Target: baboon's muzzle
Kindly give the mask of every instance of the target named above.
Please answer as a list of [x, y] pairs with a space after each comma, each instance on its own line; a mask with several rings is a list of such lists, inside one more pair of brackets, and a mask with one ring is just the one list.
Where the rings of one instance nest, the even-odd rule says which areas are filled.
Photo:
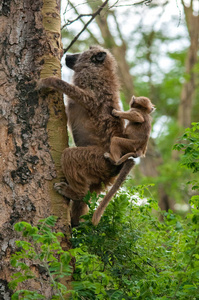
[[72, 55], [66, 55], [66, 60], [65, 58], [66, 66], [73, 70], [76, 62], [79, 56], [79, 54], [76, 54]]

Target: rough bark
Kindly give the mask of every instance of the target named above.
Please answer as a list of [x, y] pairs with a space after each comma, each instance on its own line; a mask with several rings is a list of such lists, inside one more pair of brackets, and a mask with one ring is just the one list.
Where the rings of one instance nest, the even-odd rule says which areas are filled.
[[194, 67], [198, 60], [197, 54], [198, 50], [199, 42], [199, 15], [195, 15], [193, 8], [193, 1], [191, 1], [190, 6], [186, 6], [183, 0], [182, 0], [182, 4], [183, 4], [186, 21], [187, 26], [190, 39], [190, 45], [187, 54], [185, 68], [186, 79], [183, 85], [180, 99], [180, 103], [178, 113], [178, 123], [180, 127], [190, 127], [191, 123], [191, 116], [196, 86], [196, 74], [194, 71]]
[[[10, 292], [7, 286], [12, 270], [9, 263], [10, 255], [15, 249], [16, 234], [13, 230], [13, 225], [17, 222], [23, 220], [34, 224], [40, 219], [53, 214], [59, 216], [58, 229], [65, 232], [69, 226], [69, 212], [68, 205], [63, 198], [53, 191], [53, 182], [58, 180], [62, 175], [60, 165], [61, 152], [67, 145], [66, 119], [64, 109], [62, 95], [52, 92], [48, 94], [39, 95], [36, 89], [36, 81], [41, 77], [56, 75], [60, 77], [60, 59], [62, 52], [60, 38], [60, 31], [59, 0], [36, 0], [32, 1], [26, 0], [3, 0], [0, 5], [0, 137], [1, 141], [0, 146], [0, 260], [0, 299], [10, 299]], [[44, 287], [46, 297], [51, 296], [51, 290]], [[41, 291], [41, 287], [38, 283], [32, 285]], [[25, 289], [30, 287], [27, 283]]]

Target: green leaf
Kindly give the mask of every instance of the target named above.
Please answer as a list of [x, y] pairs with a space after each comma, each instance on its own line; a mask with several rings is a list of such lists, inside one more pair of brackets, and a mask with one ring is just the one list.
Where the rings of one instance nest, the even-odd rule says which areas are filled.
[[11, 299], [14, 300], [22, 299], [25, 300], [31, 300], [44, 299], [46, 298], [42, 295], [36, 292], [34, 292], [26, 290], [20, 290], [16, 292], [12, 295]]
[[40, 220], [39, 222], [43, 223], [52, 227], [54, 227], [58, 218], [57, 216], [50, 216], [45, 219]]

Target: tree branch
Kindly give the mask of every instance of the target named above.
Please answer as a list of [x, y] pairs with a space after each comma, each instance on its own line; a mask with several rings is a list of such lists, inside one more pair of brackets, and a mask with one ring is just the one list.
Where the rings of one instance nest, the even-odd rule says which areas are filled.
[[[114, 7], [112, 6], [117, 7], [125, 7], [129, 6], [138, 5], [145, 4], [147, 6], [151, 4], [153, 0], [143, 0], [141, 1], [136, 3], [126, 4], [115, 5], [115, 4], [111, 6]], [[115, 1], [118, 2], [120, 1]]]
[[75, 19], [70, 21], [69, 19], [68, 22], [61, 27], [61, 30], [65, 28], [66, 26], [70, 25], [76, 21], [83, 17], [93, 16], [93, 14], [82, 14], [78, 15], [79, 16]]
[[71, 42], [65, 50], [64, 48], [64, 53], [66, 53], [76, 41], [79, 37], [85, 30], [88, 26], [95, 18], [103, 9], [105, 7], [109, 0], [106, 0], [99, 8], [96, 12], [92, 14], [92, 16], [89, 21], [85, 24], [83, 28], [75, 37]]
[[123, 45], [123, 47], [124, 45], [126, 49], [127, 48], [126, 45], [126, 43], [124, 39], [123, 40], [123, 36], [121, 32], [119, 24], [118, 24], [116, 16], [114, 12], [112, 12], [112, 15], [114, 19], [117, 29], [119, 36]]
[[[88, 28], [86, 28], [86, 29], [90, 36], [97, 45], [98, 41], [98, 40]], [[68, 4], [70, 5], [72, 9], [74, 9], [75, 12], [78, 16], [79, 14], [79, 13], [75, 5], [69, 0], [68, 0]], [[84, 20], [80, 18], [81, 23], [85, 26], [85, 24]], [[62, 28], [63, 30], [66, 26], [66, 24], [62, 26]], [[93, 12], [92, 14], [89, 15], [92, 16], [93, 16]], [[86, 16], [88, 15], [83, 15]]]

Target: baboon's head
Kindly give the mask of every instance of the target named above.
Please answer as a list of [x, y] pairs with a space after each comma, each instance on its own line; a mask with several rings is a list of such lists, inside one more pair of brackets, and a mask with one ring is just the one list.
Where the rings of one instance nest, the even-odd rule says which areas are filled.
[[150, 113], [154, 111], [155, 109], [154, 105], [151, 103], [150, 99], [149, 99], [145, 97], [137, 97], [133, 96], [130, 102], [130, 106], [131, 108], [135, 108], [146, 111], [148, 113]]
[[107, 70], [115, 72], [116, 68], [116, 64], [115, 60], [112, 55], [109, 51], [99, 46], [91, 46], [88, 50], [82, 53], [75, 54], [71, 55], [66, 55], [66, 65], [70, 68], [76, 72], [81, 72], [81, 71], [85, 72], [98, 73], [102, 70], [105, 71], [107, 68]]

